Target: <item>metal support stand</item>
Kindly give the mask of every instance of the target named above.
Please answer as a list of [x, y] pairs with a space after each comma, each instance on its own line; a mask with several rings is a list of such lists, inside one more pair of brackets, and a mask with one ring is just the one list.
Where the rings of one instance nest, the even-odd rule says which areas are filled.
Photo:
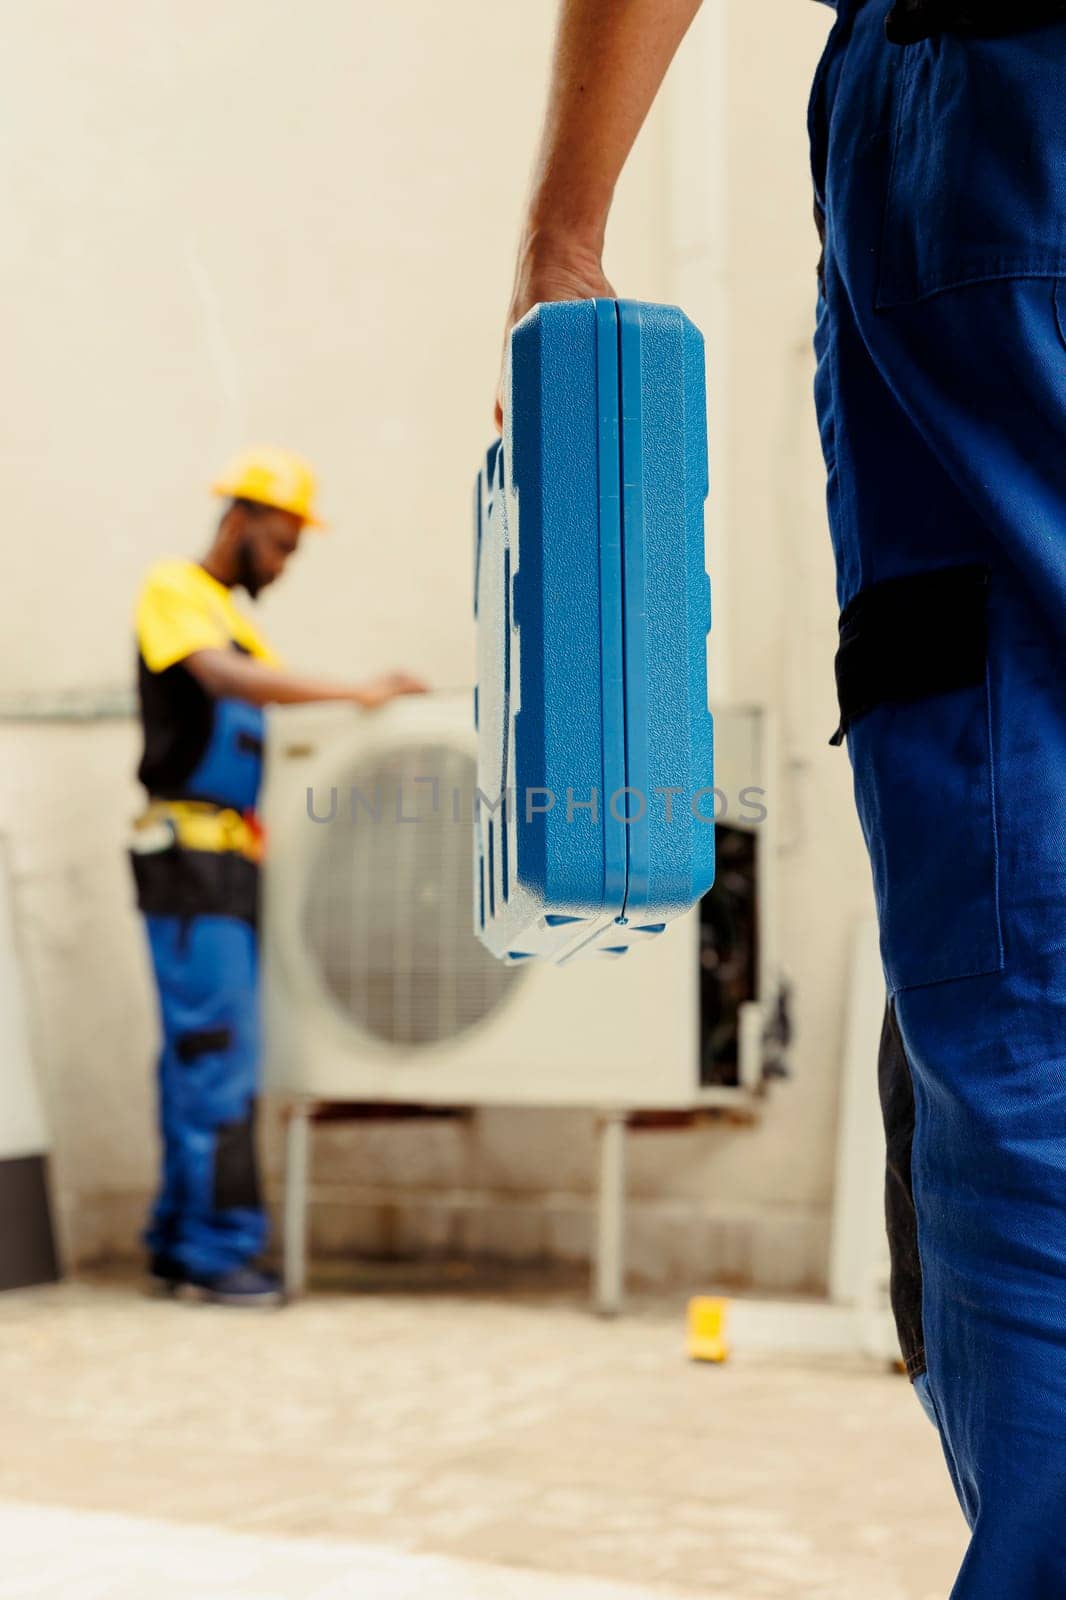
[[602, 1317], [615, 1317], [621, 1312], [624, 1283], [625, 1159], [627, 1116], [623, 1110], [602, 1113], [599, 1123], [600, 1164], [594, 1308]]
[[[312, 1128], [315, 1120], [338, 1120], [338, 1111], [365, 1119], [372, 1117], [456, 1117], [468, 1114], [452, 1108], [344, 1107], [307, 1098], [291, 1100], [286, 1109], [286, 1151], [283, 1208], [283, 1279], [286, 1295], [293, 1299], [305, 1293], [308, 1267], [309, 1185]], [[593, 1294], [594, 1310], [603, 1317], [616, 1317], [622, 1310], [624, 1285], [625, 1179], [626, 1137], [630, 1114], [623, 1110], [603, 1111], [598, 1120], [599, 1176]]]
[[292, 1299], [303, 1294], [306, 1288], [308, 1244], [308, 1189], [312, 1103], [306, 1100], [292, 1102], [288, 1110], [286, 1133], [286, 1159], [283, 1227], [283, 1279], [286, 1295]]

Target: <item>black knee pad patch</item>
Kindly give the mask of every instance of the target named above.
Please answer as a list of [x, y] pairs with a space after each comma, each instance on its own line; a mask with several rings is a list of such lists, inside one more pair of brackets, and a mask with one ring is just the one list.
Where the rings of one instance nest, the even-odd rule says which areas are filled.
[[246, 1117], [233, 1122], [220, 1125], [216, 1132], [213, 1190], [214, 1208], [219, 1211], [233, 1209], [261, 1209], [261, 1195], [255, 1141], [255, 1106], [254, 1101]]
[[926, 1369], [922, 1313], [922, 1275], [918, 1244], [918, 1221], [914, 1201], [911, 1164], [915, 1124], [915, 1102], [912, 1078], [892, 1000], [886, 1006], [879, 1055], [879, 1088], [887, 1151], [885, 1202], [886, 1219], [891, 1259], [891, 1301], [904, 1363], [912, 1379]]

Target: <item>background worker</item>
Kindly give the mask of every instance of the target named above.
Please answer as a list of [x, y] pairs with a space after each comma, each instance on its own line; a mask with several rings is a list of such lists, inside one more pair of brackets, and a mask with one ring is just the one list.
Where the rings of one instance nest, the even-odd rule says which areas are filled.
[[[1066, 875], [1062, 821], [1066, 805], [1066, 183], [1062, 112], [1066, 64], [1066, 0], [841, 0], [810, 103], [811, 154], [824, 251], [818, 308], [816, 401], [829, 479], [828, 502], [842, 613], [837, 672], [841, 724], [832, 742], [847, 740], [860, 816], [871, 855], [888, 997], [880, 1071], [889, 1153], [888, 1207], [894, 1306], [907, 1368], [936, 1424], [972, 1538], [953, 1593], [956, 1600], [1043, 1600], [1066, 1593]], [[545, 128], [519, 258], [508, 325], [539, 301], [612, 294], [600, 263], [611, 196], [625, 159], [699, 0], [563, 0]]]
[[255, 450], [234, 460], [213, 489], [226, 503], [212, 545], [202, 561], [165, 560], [149, 572], [136, 607], [139, 689], [145, 746], [138, 775], [148, 794], [148, 807], [135, 826], [131, 857], [159, 995], [163, 1040], [159, 1066], [160, 1117], [164, 1154], [162, 1183], [146, 1238], [154, 1276], [170, 1287], [191, 1286], [212, 1300], [241, 1306], [281, 1302], [279, 1280], [256, 1262], [268, 1236], [257, 1171], [254, 1129], [260, 1053], [256, 930], [262, 837], [255, 812], [261, 777], [265, 705], [341, 700], [370, 710], [426, 686], [408, 674], [395, 672], [361, 685], [336, 684], [288, 672], [232, 597], [239, 586], [253, 599], [280, 576], [314, 517], [315, 480], [305, 461], [285, 450]]

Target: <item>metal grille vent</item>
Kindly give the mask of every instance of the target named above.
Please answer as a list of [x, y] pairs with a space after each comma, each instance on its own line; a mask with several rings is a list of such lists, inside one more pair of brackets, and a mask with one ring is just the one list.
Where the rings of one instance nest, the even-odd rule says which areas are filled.
[[418, 1046], [452, 1038], [492, 1013], [523, 974], [496, 961], [476, 939], [472, 926], [473, 833], [471, 815], [477, 768], [471, 756], [445, 745], [413, 744], [354, 767], [327, 795], [316, 789], [314, 803], [318, 835], [308, 880], [303, 919], [308, 955], [325, 990], [345, 1019], [389, 1043]]

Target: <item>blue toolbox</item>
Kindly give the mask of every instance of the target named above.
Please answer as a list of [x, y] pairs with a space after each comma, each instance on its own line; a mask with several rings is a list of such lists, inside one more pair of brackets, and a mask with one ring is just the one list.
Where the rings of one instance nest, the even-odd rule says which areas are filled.
[[488, 452], [477, 486], [475, 550], [478, 782], [475, 810], [475, 925], [480, 938], [500, 959], [564, 961], [585, 951], [616, 955], [661, 931], [709, 890], [714, 876], [713, 732], [707, 693], [706, 637], [710, 624], [710, 588], [704, 564], [703, 508], [708, 486], [703, 338], [677, 308], [603, 299], [539, 305], [513, 330], [504, 387], [504, 436]]

